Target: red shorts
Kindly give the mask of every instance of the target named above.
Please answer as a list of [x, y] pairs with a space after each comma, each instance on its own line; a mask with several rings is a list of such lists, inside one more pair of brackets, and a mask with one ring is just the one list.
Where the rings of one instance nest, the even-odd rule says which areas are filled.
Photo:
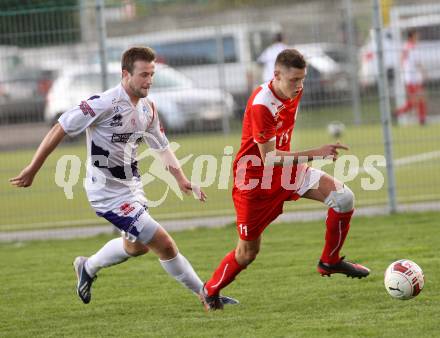
[[319, 170], [307, 167], [305, 174], [294, 190], [284, 188], [281, 183], [281, 175], [274, 175], [270, 189], [262, 189], [259, 183], [254, 189], [248, 190], [241, 190], [234, 185], [232, 193], [233, 200], [236, 213], [236, 223], [239, 236], [242, 240], [254, 240], [258, 238], [267, 226], [281, 214], [283, 213], [283, 206], [285, 201], [296, 200], [300, 198], [304, 193], [316, 185], [320, 178], [324, 173]]
[[420, 93], [423, 92], [423, 85], [421, 84], [406, 84], [406, 90], [408, 95], [415, 95]]

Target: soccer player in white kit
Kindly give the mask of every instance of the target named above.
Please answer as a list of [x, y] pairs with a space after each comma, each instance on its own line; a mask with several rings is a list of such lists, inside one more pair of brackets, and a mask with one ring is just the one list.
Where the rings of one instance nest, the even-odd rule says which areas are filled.
[[[149, 214], [146, 200], [136, 162], [136, 150], [140, 141], [145, 140], [151, 148], [158, 151], [166, 167], [175, 178], [181, 190], [187, 194], [193, 191], [202, 202], [206, 200], [206, 194], [187, 179], [178, 162], [161, 127], [154, 103], [146, 97], [152, 84], [155, 70], [155, 53], [151, 48], [133, 47], [124, 52], [122, 59], [122, 80], [119, 85], [83, 101], [79, 105], [64, 113], [42, 141], [31, 162], [17, 177], [10, 179], [11, 184], [20, 187], [29, 187], [45, 160], [66, 135], [75, 136], [86, 130], [88, 161], [85, 188], [91, 205], [98, 215], [106, 219], [121, 231], [122, 236], [111, 240], [93, 255], [89, 257], [77, 257], [73, 263], [77, 276], [77, 294], [86, 305], [91, 299], [91, 287], [100, 269], [124, 262], [131, 257], [142, 255], [151, 250], [159, 257], [160, 263], [166, 272], [198, 296], [204, 285], [189, 262], [179, 251], [171, 236]], [[236, 300], [222, 295], [222, 301], [226, 304], [238, 304]]]

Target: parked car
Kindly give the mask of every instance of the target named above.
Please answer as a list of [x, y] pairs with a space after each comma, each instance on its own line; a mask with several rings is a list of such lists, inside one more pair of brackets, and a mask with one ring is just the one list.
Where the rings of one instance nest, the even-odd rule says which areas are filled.
[[254, 87], [259, 84], [260, 80], [259, 72], [261, 72], [256, 60], [263, 50], [272, 43], [274, 33], [281, 30], [281, 26], [275, 22], [265, 22], [267, 23], [237, 24], [183, 29], [157, 32], [116, 38], [109, 38], [107, 42], [109, 49], [109, 60], [118, 61], [124, 49], [133, 45], [148, 45], [155, 49], [159, 60], [177, 69], [192, 79], [199, 88], [221, 88], [232, 94], [238, 104], [239, 109], [244, 109], [248, 96]]
[[[234, 106], [232, 95], [216, 88], [204, 89], [196, 87], [192, 81], [184, 75], [171, 67], [163, 64], [157, 64], [156, 70], [149, 96], [156, 104], [162, 123], [167, 130], [178, 131], [199, 129], [208, 127], [209, 128], [220, 129], [223, 116], [232, 117]], [[78, 104], [82, 100], [95, 94], [101, 92], [101, 72], [98, 64], [79, 66], [66, 68], [55, 81], [48, 95], [48, 100], [45, 111], [45, 120], [53, 124], [62, 113]], [[109, 88], [115, 85], [121, 81], [121, 69], [120, 63], [109, 63], [108, 68], [108, 80]]]
[[307, 74], [304, 86], [304, 95], [302, 101], [303, 106], [320, 104], [337, 103], [346, 98], [350, 90], [349, 71], [347, 56], [339, 44], [321, 43], [311, 43], [309, 44], [300, 44], [292, 46], [299, 51], [305, 56], [307, 63]]
[[[440, 14], [431, 14], [429, 15], [419, 15], [399, 20], [399, 27], [388, 27], [383, 30], [382, 38], [385, 68], [389, 79], [392, 80], [396, 72], [400, 72], [400, 64], [401, 54], [408, 30], [415, 29], [419, 34], [419, 39], [417, 47], [418, 58], [426, 71], [427, 81], [440, 81]], [[368, 87], [376, 84], [378, 76], [376, 37], [374, 30], [371, 30], [368, 38], [365, 44], [361, 47], [359, 56], [360, 64], [359, 78], [363, 86]]]
[[55, 72], [43, 69], [22, 67], [13, 67], [11, 71], [4, 76], [0, 81], [0, 123], [9, 123], [42, 121], [46, 102], [46, 97], [55, 76]]

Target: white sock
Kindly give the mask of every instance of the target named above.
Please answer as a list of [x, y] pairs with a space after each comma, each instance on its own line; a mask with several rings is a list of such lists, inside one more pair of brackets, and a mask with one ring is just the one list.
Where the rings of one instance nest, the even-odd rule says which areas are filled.
[[203, 285], [203, 284], [191, 265], [185, 257], [179, 253], [175, 257], [169, 260], [163, 260], [159, 259], [160, 263], [166, 272], [187, 288], [197, 294], [199, 293]]
[[124, 262], [132, 256], [127, 254], [123, 246], [123, 241], [122, 236], [109, 241], [97, 252], [95, 254], [88, 258], [85, 264], [85, 268], [88, 274], [92, 277], [94, 277], [100, 269]]

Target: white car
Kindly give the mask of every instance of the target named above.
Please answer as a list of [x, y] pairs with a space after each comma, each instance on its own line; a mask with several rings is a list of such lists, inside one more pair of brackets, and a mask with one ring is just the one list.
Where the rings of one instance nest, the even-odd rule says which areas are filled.
[[[149, 96], [155, 103], [163, 125], [168, 130], [178, 131], [206, 128], [220, 128], [223, 117], [229, 118], [233, 115], [234, 101], [231, 94], [215, 88], [205, 89], [195, 87], [192, 81], [181, 73], [166, 65], [158, 63]], [[48, 94], [44, 116], [46, 121], [53, 124], [58, 119], [60, 115], [94, 94], [101, 93], [101, 72], [98, 64], [78, 66], [70, 66], [63, 70], [53, 84]], [[109, 88], [118, 84], [121, 80], [121, 68], [120, 63], [109, 63], [108, 68], [108, 80]]]
[[275, 22], [256, 22], [252, 23], [228, 24], [217, 26], [210, 26], [160, 31], [129, 36], [107, 38], [107, 45], [109, 49], [108, 60], [113, 61], [119, 60], [125, 48], [137, 45], [148, 45], [156, 51], [157, 59], [177, 69], [195, 82], [196, 86], [203, 88], [221, 88], [232, 94], [240, 109], [244, 111], [248, 97], [254, 88], [260, 84], [259, 68], [255, 60], [265, 48], [272, 43], [274, 34], [282, 30], [280, 24]]

